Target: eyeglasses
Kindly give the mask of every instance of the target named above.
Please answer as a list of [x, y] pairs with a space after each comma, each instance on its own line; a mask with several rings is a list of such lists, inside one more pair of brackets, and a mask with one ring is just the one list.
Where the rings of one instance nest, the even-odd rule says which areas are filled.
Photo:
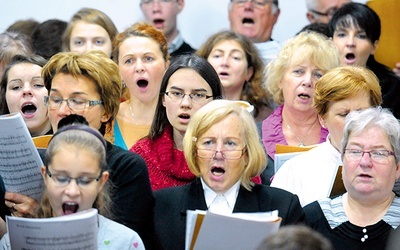
[[394, 152], [387, 150], [373, 150], [367, 151], [356, 149], [345, 149], [345, 154], [344, 154], [347, 160], [352, 161], [360, 161], [366, 152], [369, 156], [373, 162], [380, 164], [385, 164], [389, 163], [389, 156], [395, 156]]
[[237, 150], [225, 150], [219, 151], [212, 149], [197, 148], [197, 156], [204, 159], [211, 159], [215, 158], [217, 153], [220, 153], [224, 159], [230, 160], [239, 159], [240, 159], [245, 151], [245, 146], [243, 149]]
[[198, 103], [203, 102], [207, 99], [211, 98], [214, 96], [209, 96], [203, 93], [198, 92], [196, 93], [186, 94], [180, 91], [172, 90], [168, 92], [165, 92], [165, 96], [166, 94], [172, 101], [176, 102], [181, 101], [183, 100], [185, 96], [189, 96], [192, 102], [194, 102]]
[[318, 15], [327, 17], [332, 18], [332, 17], [335, 13], [337, 10], [337, 8], [332, 8], [330, 9], [326, 12], [325, 13], [321, 12], [311, 9], [310, 11]]
[[46, 96], [45, 95], [44, 100], [45, 105], [51, 109], [59, 109], [65, 100], [69, 108], [75, 111], [78, 111], [83, 110], [87, 107], [104, 104], [101, 100], [88, 100], [80, 98], [69, 98], [65, 99], [54, 96]]
[[154, 4], [152, 3], [156, 2], [160, 3], [165, 4], [173, 2], [175, 2], [175, 0], [142, 0], [141, 3], [144, 4]]
[[63, 175], [59, 175], [53, 174], [50, 172], [48, 168], [46, 170], [46, 174], [53, 180], [56, 185], [60, 187], [64, 187], [68, 185], [73, 180], [75, 180], [76, 184], [81, 188], [86, 188], [92, 183], [95, 181], [99, 181], [102, 175], [102, 172], [100, 173], [98, 177], [86, 177], [88, 176], [74, 178], [67, 176]]
[[268, 3], [272, 3], [276, 5], [278, 4], [277, 0], [231, 0], [232, 3], [239, 5], [243, 5], [250, 1], [253, 7], [262, 8], [264, 8]]

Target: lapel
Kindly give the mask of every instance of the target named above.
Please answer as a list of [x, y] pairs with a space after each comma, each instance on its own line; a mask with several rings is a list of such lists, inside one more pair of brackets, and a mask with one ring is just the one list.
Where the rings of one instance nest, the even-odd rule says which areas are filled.
[[186, 211], [189, 210], [207, 210], [207, 207], [204, 196], [204, 191], [201, 182], [199, 178], [196, 178], [194, 181], [189, 184], [187, 189], [183, 195], [182, 200], [181, 214], [185, 216], [186, 216]]
[[251, 192], [246, 189], [242, 186], [241, 185], [239, 191], [238, 195], [233, 212], [260, 212], [261, 210], [256, 193], [257, 186], [256, 184]]

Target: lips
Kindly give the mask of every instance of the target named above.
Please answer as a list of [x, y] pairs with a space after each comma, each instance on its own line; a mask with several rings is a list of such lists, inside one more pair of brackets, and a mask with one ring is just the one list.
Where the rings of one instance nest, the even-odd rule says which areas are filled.
[[25, 118], [30, 118], [34, 116], [37, 110], [37, 108], [35, 104], [31, 102], [27, 102], [21, 105], [21, 111]]
[[225, 174], [225, 170], [223, 168], [219, 167], [212, 167], [211, 169], [211, 173], [216, 176], [220, 176], [224, 174]]
[[356, 58], [354, 53], [348, 53], [345, 55], [346, 63], [349, 64], [354, 64], [355, 62], [355, 60]]
[[179, 114], [178, 117], [181, 121], [182, 122], [186, 124], [190, 121], [190, 115], [185, 113], [181, 114]]
[[242, 23], [243, 24], [254, 24], [254, 20], [251, 18], [243, 18]]
[[63, 215], [65, 215], [72, 214], [77, 212], [79, 208], [79, 204], [75, 202], [66, 202], [64, 203], [63, 203], [62, 207], [63, 211]]
[[162, 29], [164, 26], [164, 24], [165, 20], [163, 19], [154, 19], [153, 22], [154, 26], [158, 29]]
[[310, 99], [310, 95], [303, 93], [302, 93], [298, 95], [299, 98], [305, 100], [306, 100]]
[[137, 83], [138, 87], [141, 88], [146, 88], [147, 87], [149, 82], [147, 80], [141, 79], [143, 80], [138, 80]]

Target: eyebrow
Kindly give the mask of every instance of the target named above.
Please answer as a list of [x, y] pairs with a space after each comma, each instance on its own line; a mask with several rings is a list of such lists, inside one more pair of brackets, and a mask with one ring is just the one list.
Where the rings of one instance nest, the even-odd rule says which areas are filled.
[[[207, 90], [203, 88], [199, 88], [197, 89], [191, 89], [192, 92], [201, 92], [201, 91], [203, 92], [207, 92]], [[171, 89], [176, 90], [183, 91], [184, 89], [174, 86], [171, 86]]]
[[[72, 92], [71, 95], [86, 95], [87, 97], [88, 94], [84, 92], [83, 92], [75, 91], [77, 92]], [[51, 88], [50, 91], [51, 92], [59, 93], [59, 90], [55, 89], [56, 88]]]

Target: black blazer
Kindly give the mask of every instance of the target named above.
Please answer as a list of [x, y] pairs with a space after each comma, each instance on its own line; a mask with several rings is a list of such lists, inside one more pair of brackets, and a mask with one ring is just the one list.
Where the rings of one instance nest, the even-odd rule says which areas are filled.
[[[205, 200], [203, 190], [200, 179], [197, 178], [190, 184], [182, 186], [163, 189], [154, 192], [156, 202], [155, 204], [154, 217], [156, 242], [159, 249], [184, 249], [185, 245], [186, 210], [207, 210], [207, 206]], [[238, 195], [233, 212], [265, 212], [272, 211], [277, 209], [282, 220], [281, 225], [296, 224], [304, 221], [304, 213], [297, 196], [284, 190], [264, 185], [255, 184], [251, 192], [240, 186]]]

